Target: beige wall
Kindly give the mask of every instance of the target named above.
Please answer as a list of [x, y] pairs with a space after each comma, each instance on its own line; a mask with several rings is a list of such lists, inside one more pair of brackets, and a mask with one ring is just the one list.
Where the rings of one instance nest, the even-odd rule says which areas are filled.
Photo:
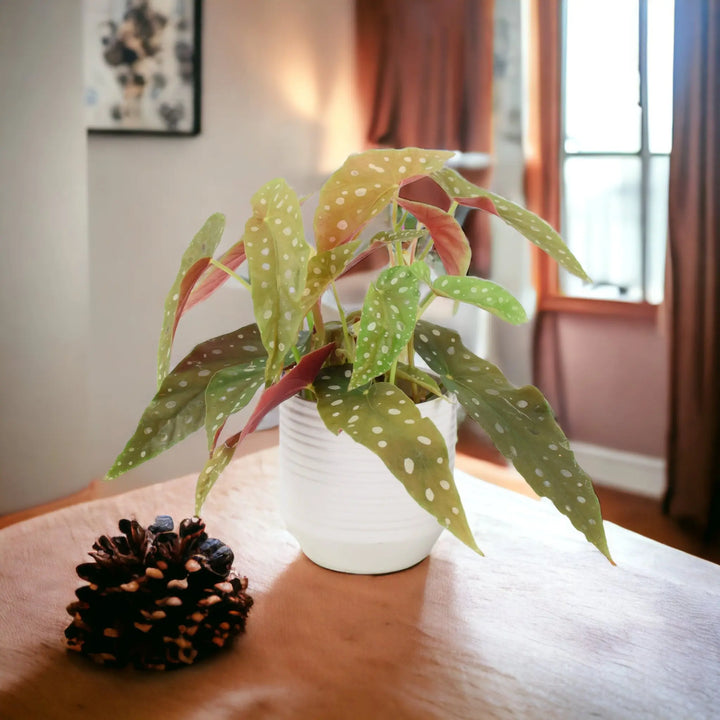
[[[102, 476], [135, 427], [140, 413], [154, 391], [156, 350], [165, 293], [172, 283], [187, 242], [210, 214], [218, 210], [227, 214], [226, 244], [236, 241], [249, 214], [249, 197], [263, 182], [282, 175], [302, 194], [318, 188], [322, 178], [359, 146], [353, 82], [353, 4], [351, 0], [311, 0], [300, 3], [283, 0], [214, 0], [204, 3], [202, 121], [202, 134], [194, 138], [90, 136], [88, 152], [92, 351], [91, 398], [93, 441], [90, 474]], [[176, 358], [203, 339], [252, 321], [248, 293], [229, 287], [185, 317], [178, 333]], [[125, 481], [136, 485], [200, 469], [207, 454], [201, 432], [188, 442], [132, 472]], [[233, 426], [240, 425], [247, 413], [235, 418]]]
[[[4, 254], [0, 269], [1, 428], [0, 439], [0, 514], [50, 500], [78, 489], [105, 472], [131, 432], [154, 389], [154, 365], [164, 299], [187, 243], [209, 214], [219, 209], [228, 215], [227, 243], [238, 238], [248, 214], [250, 194], [264, 181], [282, 175], [304, 194], [359, 145], [353, 83], [353, 0], [214, 0], [204, 3], [202, 135], [189, 139], [95, 135], [86, 140], [82, 115], [81, 0], [2, 0], [0, 9], [0, 233]], [[226, 290], [218, 297], [216, 317], [202, 307], [191, 312], [178, 334], [179, 353], [201, 339], [250, 321], [248, 298], [242, 291]], [[204, 449], [201, 433], [196, 441], [138, 469], [122, 484], [136, 485], [190, 472], [202, 465]]]
[[88, 254], [86, 224], [86, 141], [81, 112], [81, 25], [80, 0], [4, 0], [0, 5], [0, 241], [3, 253], [0, 262], [0, 512], [14, 510], [71, 492], [88, 483], [87, 463], [88, 281]]

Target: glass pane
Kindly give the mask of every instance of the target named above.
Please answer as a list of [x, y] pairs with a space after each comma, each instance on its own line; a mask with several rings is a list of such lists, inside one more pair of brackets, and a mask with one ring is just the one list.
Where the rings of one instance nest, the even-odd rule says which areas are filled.
[[648, 207], [648, 241], [646, 251], [647, 277], [646, 298], [648, 302], [658, 304], [662, 302], [664, 295], [664, 281], [666, 248], [668, 224], [668, 192], [669, 170], [669, 156], [655, 156], [650, 159], [649, 174]]
[[674, 0], [648, 0], [648, 123], [649, 145], [650, 153], [670, 153], [672, 137], [673, 52], [674, 20]]
[[565, 294], [577, 297], [638, 301], [642, 300], [641, 187], [641, 162], [639, 157], [568, 157], [564, 164], [564, 236], [570, 248], [583, 265], [593, 281], [593, 285], [585, 285], [578, 279], [563, 271], [559, 272], [561, 287]]
[[637, 152], [640, 147], [641, 118], [639, 104], [639, 19], [638, 0], [566, 0], [565, 109], [565, 152]]

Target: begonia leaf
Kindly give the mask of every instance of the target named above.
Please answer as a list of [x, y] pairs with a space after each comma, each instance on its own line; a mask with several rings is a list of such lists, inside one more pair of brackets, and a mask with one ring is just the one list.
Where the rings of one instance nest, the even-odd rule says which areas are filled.
[[133, 468], [169, 449], [202, 426], [206, 415], [205, 392], [214, 374], [226, 368], [258, 362], [265, 354], [256, 325], [252, 324], [199, 344], [167, 375], [153, 399], [143, 413], [135, 432], [117, 458], [107, 474], [108, 479], [116, 478]]
[[205, 426], [210, 452], [214, 449], [225, 424], [230, 416], [247, 406], [263, 383], [265, 368], [265, 357], [247, 363], [230, 366], [215, 373], [212, 378], [205, 392], [206, 413]]
[[388, 371], [412, 336], [419, 300], [419, 281], [406, 265], [384, 269], [375, 283], [370, 284], [364, 301], [358, 334], [353, 374], [350, 384], [351, 389], [363, 385], [378, 375]]
[[555, 421], [552, 410], [543, 395], [534, 386], [514, 387], [496, 366], [476, 356], [463, 346], [457, 333], [421, 320], [415, 332], [415, 349], [433, 371], [438, 374], [449, 391], [455, 394], [467, 412], [488, 433], [498, 450], [509, 459], [537, 494], [549, 498], [560, 512], [568, 517], [572, 524], [612, 562], [605, 535], [599, 504], [590, 479], [577, 462], [566, 437]]
[[551, 257], [567, 270], [578, 277], [589, 282], [590, 278], [557, 232], [544, 220], [520, 205], [471, 183], [451, 168], [444, 168], [433, 173], [432, 177], [458, 204], [486, 211], [499, 217]]
[[352, 260], [360, 242], [356, 241], [315, 254], [309, 259], [306, 283], [303, 293], [303, 306], [305, 314], [310, 310], [332, 282], [341, 275]]
[[253, 215], [247, 222], [243, 238], [250, 275], [254, 313], [268, 357], [266, 368], [266, 383], [273, 383], [282, 371], [285, 354], [295, 342], [305, 314], [302, 300], [311, 248], [305, 241], [299, 202], [296, 194], [282, 178], [266, 183], [252, 198]]
[[387, 206], [402, 185], [440, 169], [453, 154], [451, 151], [432, 151], [415, 148], [399, 149], [373, 149], [349, 157], [340, 169], [333, 173], [322, 187], [314, 220], [316, 246], [319, 252], [341, 245], [355, 238], [364, 226]]
[[[221, 268], [209, 265], [191, 292], [184, 309], [184, 313], [206, 299], [227, 281], [230, 276]], [[231, 247], [219, 258], [219, 262], [228, 269], [235, 271], [246, 259], [244, 244], [241, 239]]]
[[476, 277], [443, 276], [435, 280], [432, 286], [433, 292], [441, 296], [467, 303], [485, 309], [503, 320], [513, 324], [520, 324], [527, 321], [527, 316], [521, 303], [510, 293], [501, 286], [491, 281]]
[[390, 471], [403, 485], [414, 500], [469, 547], [481, 554], [469, 527], [448, 459], [448, 449], [442, 434], [431, 420], [423, 417], [415, 404], [396, 385], [382, 382], [349, 390], [350, 365], [324, 369], [314, 384], [317, 396], [318, 411], [326, 427], [336, 434], [343, 432], [378, 456]]
[[170, 368], [172, 345], [177, 326], [193, 287], [205, 271], [221, 239], [225, 225], [225, 216], [215, 212], [205, 223], [195, 236], [182, 257], [180, 268], [165, 301], [163, 323], [159, 339], [157, 369], [157, 383], [160, 388]]
[[427, 227], [433, 241], [434, 247], [448, 274], [464, 276], [469, 268], [471, 256], [471, 251], [468, 240], [454, 216], [442, 209], [435, 206], [398, 197], [398, 204], [411, 213], [420, 222]]

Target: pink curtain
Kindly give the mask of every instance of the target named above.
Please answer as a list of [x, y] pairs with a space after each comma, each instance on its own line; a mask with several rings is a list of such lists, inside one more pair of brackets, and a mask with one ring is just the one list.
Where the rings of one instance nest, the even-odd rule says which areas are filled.
[[[491, 153], [492, 127], [493, 20], [494, 0], [356, 0], [358, 85], [368, 145], [391, 147], [411, 146]], [[471, 213], [464, 227], [473, 251], [472, 273], [485, 276], [489, 273], [490, 255], [489, 221], [483, 213]], [[490, 180], [489, 170], [465, 176], [474, 183], [487, 186]], [[414, 188], [415, 199], [423, 200], [422, 189]]]
[[710, 537], [720, 532], [720, 0], [694, 0], [675, 4], [674, 129], [670, 165], [668, 306], [670, 318], [670, 427], [668, 449], [668, 491], [665, 504], [666, 510], [675, 517], [691, 521]]

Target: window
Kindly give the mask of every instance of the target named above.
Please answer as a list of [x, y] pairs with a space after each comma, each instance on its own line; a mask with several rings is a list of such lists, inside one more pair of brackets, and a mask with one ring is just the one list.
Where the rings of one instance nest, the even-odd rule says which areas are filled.
[[673, 0], [563, 0], [563, 129], [561, 147], [562, 189], [562, 232], [571, 249], [595, 281], [590, 285], [561, 272], [560, 289], [567, 296], [658, 304], [663, 298], [667, 213], [667, 195], [672, 126]]

